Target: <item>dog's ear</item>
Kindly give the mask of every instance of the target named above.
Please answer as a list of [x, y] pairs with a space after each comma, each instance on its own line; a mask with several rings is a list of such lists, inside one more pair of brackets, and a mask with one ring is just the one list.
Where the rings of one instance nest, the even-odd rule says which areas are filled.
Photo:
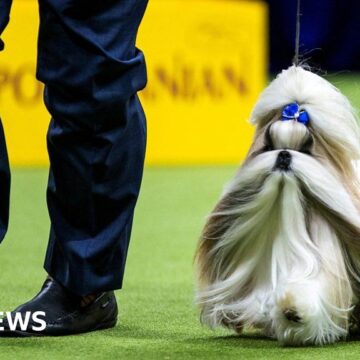
[[265, 178], [259, 177], [258, 181], [254, 180], [251, 184], [239, 187], [234, 186], [221, 198], [208, 218], [201, 235], [195, 257], [198, 273], [198, 281], [201, 287], [206, 287], [218, 279], [216, 277], [218, 272], [222, 270], [218, 268], [218, 254], [216, 250], [218, 244], [224, 237], [227, 232], [239, 219], [239, 214], [237, 210], [241, 206], [252, 202], [262, 187], [264, 182]]
[[345, 264], [349, 277], [352, 281], [352, 287], [357, 297], [360, 297], [360, 228], [358, 224], [350, 221], [345, 214], [338, 212], [327, 206], [324, 201], [304, 187], [302, 187], [302, 192], [306, 201], [307, 206], [312, 209], [313, 212], [320, 214], [333, 229], [341, 243], [343, 255], [344, 255]]
[[220, 200], [208, 218], [201, 235], [197, 250], [195, 259], [198, 272], [198, 282], [201, 287], [206, 287], [215, 281], [214, 270], [214, 265], [216, 253], [214, 253], [213, 249], [233, 223], [235, 219], [235, 216], [221, 215], [222, 211], [230, 209], [234, 205], [233, 194], [229, 193]]

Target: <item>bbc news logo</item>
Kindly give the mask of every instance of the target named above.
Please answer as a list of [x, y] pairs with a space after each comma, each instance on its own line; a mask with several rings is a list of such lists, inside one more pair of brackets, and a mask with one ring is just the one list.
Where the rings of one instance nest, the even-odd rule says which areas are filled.
[[38, 332], [43, 331], [46, 327], [46, 322], [44, 318], [46, 317], [46, 313], [42, 311], [30, 312], [31, 311], [23, 313], [17, 312], [16, 313], [10, 312], [0, 312], [0, 331], [5, 331], [3, 324], [4, 319], [8, 320], [7, 321], [8, 327], [6, 330], [15, 331], [20, 329], [22, 331], [27, 331], [28, 329], [30, 320], [32, 320], [31, 327], [32, 331]]

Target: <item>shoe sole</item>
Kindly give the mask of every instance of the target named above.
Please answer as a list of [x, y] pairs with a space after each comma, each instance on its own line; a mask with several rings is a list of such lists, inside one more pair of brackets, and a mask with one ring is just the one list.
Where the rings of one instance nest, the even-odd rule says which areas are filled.
[[34, 337], [55, 336], [67, 336], [87, 333], [90, 332], [101, 330], [103, 330], [115, 327], [116, 323], [117, 323], [117, 319], [105, 322], [99, 324], [95, 327], [91, 329], [82, 331], [75, 332], [63, 333], [54, 334], [43, 332], [32, 332], [17, 330], [12, 331], [8, 331], [8, 330], [0, 332], [0, 337]]

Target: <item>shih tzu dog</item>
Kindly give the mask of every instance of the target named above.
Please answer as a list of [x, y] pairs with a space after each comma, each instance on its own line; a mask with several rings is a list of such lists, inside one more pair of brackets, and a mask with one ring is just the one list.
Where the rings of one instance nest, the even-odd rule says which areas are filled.
[[246, 159], [234, 180], [230, 183], [207, 221], [201, 237], [196, 256], [198, 278], [197, 301], [201, 309], [201, 321], [212, 327], [222, 325], [240, 332], [245, 327], [261, 329], [265, 335], [277, 338], [284, 345], [326, 344], [345, 338], [354, 324], [354, 312], [360, 296], [360, 189], [356, 165], [360, 155], [360, 133], [356, 115], [347, 98], [323, 78], [299, 66], [292, 66], [280, 74], [262, 93], [252, 113], [251, 121], [256, 127], [254, 140]]

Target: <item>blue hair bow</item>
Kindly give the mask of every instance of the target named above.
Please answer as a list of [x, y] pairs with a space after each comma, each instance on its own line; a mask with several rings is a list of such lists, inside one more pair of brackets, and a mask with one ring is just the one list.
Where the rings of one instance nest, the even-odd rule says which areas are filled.
[[285, 106], [282, 111], [282, 115], [281, 120], [284, 121], [294, 120], [299, 122], [306, 126], [307, 126], [310, 120], [308, 113], [304, 110], [300, 110], [300, 106], [296, 103], [292, 103]]

